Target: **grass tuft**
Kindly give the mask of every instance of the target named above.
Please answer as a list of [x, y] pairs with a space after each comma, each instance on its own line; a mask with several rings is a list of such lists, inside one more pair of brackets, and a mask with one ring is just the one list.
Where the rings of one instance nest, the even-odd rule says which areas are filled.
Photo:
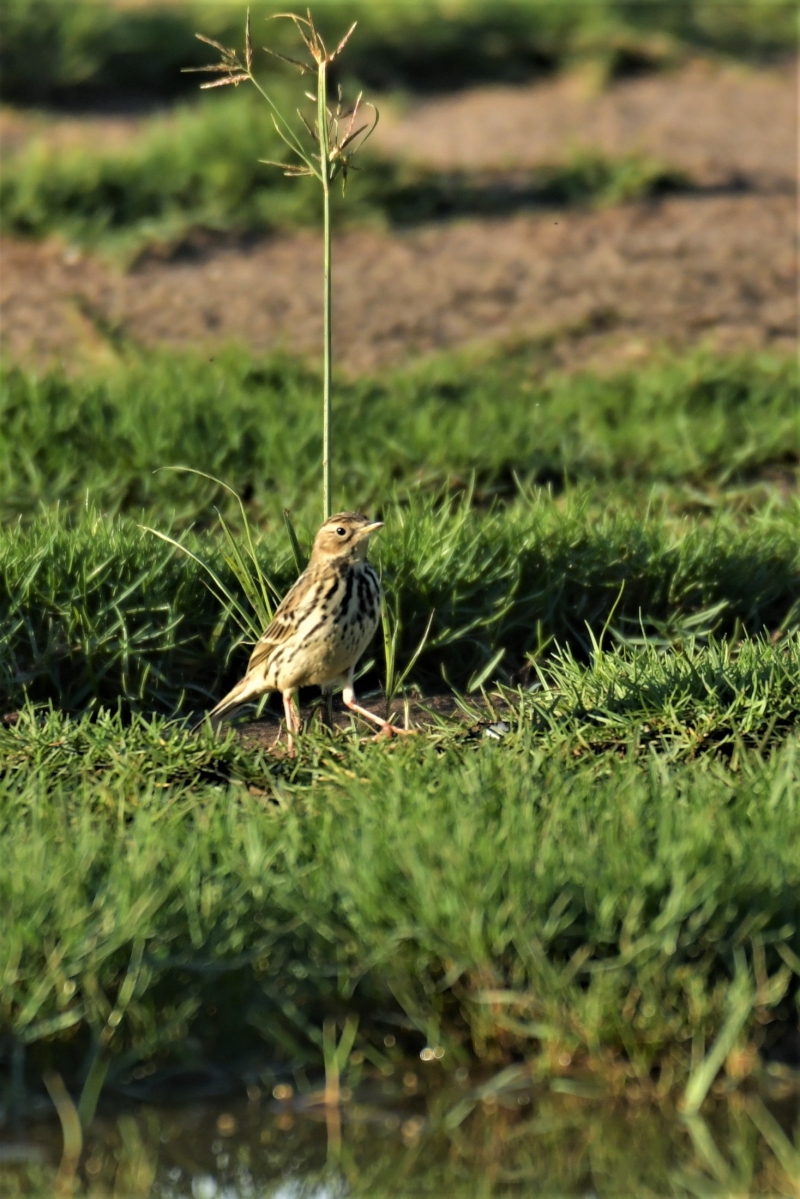
[[[588, 659], [613, 610], [612, 632], [623, 639], [648, 634], [675, 644], [700, 635], [782, 634], [797, 625], [800, 566], [797, 510], [766, 512], [740, 529], [736, 521], [719, 519], [709, 528], [624, 512], [604, 516], [586, 495], [561, 506], [544, 496], [487, 513], [428, 501], [391, 513], [377, 556], [398, 623], [396, 662], [402, 666], [423, 642], [412, 678], [430, 685], [443, 679], [462, 689], [494, 663], [491, 678], [517, 678], [530, 654], [539, 655], [553, 639]], [[101, 704], [171, 712], [196, 710], [237, 677], [246, 654], [239, 619], [208, 589], [201, 565], [129, 523], [87, 514], [74, 524], [56, 515], [0, 533], [0, 676], [5, 707], [21, 704], [24, 695], [74, 711]], [[267, 536], [254, 547], [264, 570], [282, 594], [295, 578], [294, 562], [284, 534]], [[204, 558], [234, 597], [241, 594], [222, 544], [188, 535], [183, 542]]]
[[[5, 162], [0, 185], [0, 219], [4, 231], [25, 237], [58, 234], [73, 244], [101, 251], [129, 265], [146, 250], [164, 254], [201, 238], [259, 235], [322, 222], [323, 196], [312, 178], [297, 178], [294, 161], [272, 119], [273, 111], [259, 96], [243, 91], [178, 107], [172, 114], [148, 119], [124, 148], [58, 147], [46, 134], [32, 139]], [[363, 223], [403, 225], [461, 215], [498, 215], [531, 207], [614, 204], [692, 186], [687, 175], [636, 154], [617, 158], [583, 152], [562, 163], [516, 174], [443, 173], [373, 157], [350, 183], [346, 205], [335, 191], [332, 197], [332, 218], [338, 225]], [[279, 110], [293, 112], [293, 102], [284, 80], [271, 82], [269, 96]], [[289, 178], [273, 167], [285, 162]], [[337, 166], [344, 160], [341, 153], [332, 159]]]
[[[333, 488], [346, 506], [372, 508], [396, 490], [400, 497], [470, 489], [480, 504], [519, 494], [519, 487], [594, 483], [638, 502], [652, 487], [702, 490], [693, 500], [713, 510], [724, 492], [762, 479], [784, 481], [791, 492], [800, 456], [797, 363], [760, 354], [725, 359], [701, 352], [679, 358], [665, 354], [648, 365], [604, 378], [590, 372], [570, 377], [549, 373], [547, 346], [525, 343], [487, 351], [442, 355], [424, 364], [374, 377], [334, 382], [333, 413], [350, 461], [334, 463]], [[222, 479], [244, 498], [251, 517], [272, 519], [285, 508], [316, 518], [315, 494], [321, 445], [317, 419], [319, 376], [298, 362], [278, 356], [260, 361], [241, 351], [222, 352], [212, 363], [199, 355], [138, 351], [122, 344], [118, 370], [69, 378], [57, 370], [38, 377], [10, 367], [0, 377], [0, 514], [6, 519], [32, 515], [44, 504], [79, 512], [88, 500], [107, 512], [147, 513], [147, 522], [213, 524], [213, 504], [235, 520], [239, 510], [228, 494], [204, 480], [159, 469], [180, 464]]]

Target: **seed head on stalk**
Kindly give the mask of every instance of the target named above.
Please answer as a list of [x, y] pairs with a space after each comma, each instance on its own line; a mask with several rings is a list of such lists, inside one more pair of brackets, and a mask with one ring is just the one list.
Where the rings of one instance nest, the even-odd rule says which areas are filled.
[[[280, 168], [287, 177], [316, 177], [323, 188], [324, 249], [323, 292], [324, 303], [323, 420], [323, 507], [325, 520], [331, 515], [331, 386], [332, 364], [331, 335], [331, 259], [330, 186], [341, 175], [344, 195], [349, 171], [355, 168], [353, 158], [373, 132], [378, 122], [378, 110], [371, 104], [363, 105], [360, 92], [350, 113], [344, 113], [340, 88], [335, 108], [329, 108], [327, 94], [328, 68], [346, 46], [356, 26], [355, 21], [333, 51], [329, 53], [308, 9], [306, 18], [290, 12], [275, 14], [272, 19], [285, 19], [293, 22], [311, 59], [304, 61], [264, 47], [266, 52], [285, 61], [304, 74], [317, 74], [317, 92], [305, 94], [316, 106], [316, 118], [312, 122], [298, 109], [303, 128], [302, 134], [292, 126], [253, 74], [253, 51], [249, 7], [246, 15], [244, 61], [240, 60], [237, 51], [201, 34], [197, 34], [198, 39], [219, 51], [221, 58], [218, 63], [183, 69], [188, 72], [204, 72], [220, 76], [201, 85], [202, 90], [251, 82], [268, 103], [275, 129], [294, 157], [291, 162], [259, 161]], [[372, 116], [359, 125], [360, 114], [366, 108], [372, 109]]]

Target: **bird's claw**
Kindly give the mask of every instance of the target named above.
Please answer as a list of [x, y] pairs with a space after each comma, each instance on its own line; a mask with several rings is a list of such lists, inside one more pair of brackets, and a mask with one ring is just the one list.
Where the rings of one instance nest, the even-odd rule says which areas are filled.
[[416, 730], [401, 728], [392, 724], [390, 721], [386, 721], [378, 733], [374, 736], [373, 740], [379, 740], [385, 738], [390, 739], [395, 736], [402, 736], [417, 735]]

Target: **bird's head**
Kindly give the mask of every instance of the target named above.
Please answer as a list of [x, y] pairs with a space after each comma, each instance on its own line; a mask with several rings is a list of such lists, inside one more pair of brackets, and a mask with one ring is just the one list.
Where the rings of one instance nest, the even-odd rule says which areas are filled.
[[383, 527], [384, 522], [378, 521], [371, 522], [367, 516], [352, 512], [335, 514], [325, 521], [316, 535], [312, 552], [312, 561], [339, 559], [350, 561], [362, 561], [366, 559], [369, 540], [372, 533]]

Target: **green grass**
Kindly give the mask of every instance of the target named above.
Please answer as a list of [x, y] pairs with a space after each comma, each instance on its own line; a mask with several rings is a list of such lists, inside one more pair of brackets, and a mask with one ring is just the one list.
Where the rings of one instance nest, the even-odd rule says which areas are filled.
[[[435, 613], [415, 677], [469, 687], [494, 660], [495, 677], [509, 678], [554, 638], [585, 659], [621, 591], [612, 626], [618, 636], [679, 638], [710, 630], [733, 636], [795, 625], [800, 572], [797, 502], [769, 484], [770, 471], [790, 481], [798, 459], [798, 412], [795, 365], [763, 357], [724, 361], [702, 354], [603, 379], [590, 374], [567, 378], [548, 373], [546, 349], [521, 345], [479, 355], [449, 356], [386, 378], [339, 383], [334, 406], [336, 445], [347, 446], [347, 462], [337, 451], [333, 485], [340, 504], [377, 512], [390, 522], [375, 547], [400, 625], [399, 658], [407, 661]], [[227, 494], [208, 480], [159, 468], [182, 464], [223, 478], [244, 497], [250, 518], [262, 526], [258, 555], [282, 591], [294, 576], [280, 509], [290, 506], [307, 549], [319, 512], [318, 378], [295, 361], [275, 359], [261, 364], [233, 351], [210, 363], [191, 355], [141, 354], [123, 348], [119, 369], [96, 376], [37, 378], [9, 369], [0, 394], [0, 502], [9, 525], [1, 535], [0, 676], [6, 704], [17, 705], [23, 693], [76, 710], [97, 702], [170, 712], [201, 707], [240, 671], [245, 653], [237, 623], [205, 588], [199, 566], [136, 527], [136, 521], [178, 535], [239, 593], [214, 536], [218, 508], [237, 528], [241, 517]], [[542, 484], [568, 489], [563, 500], [542, 490]]]
[[[57, 712], [28, 710], [0, 735], [4, 762], [0, 827], [5, 856], [15, 867], [0, 874], [0, 894], [6, 919], [0, 989], [1, 1020], [41, 1063], [52, 1050], [53, 1035], [74, 1072], [117, 1004], [110, 1079], [123, 1077], [143, 1057], [229, 1053], [253, 1040], [288, 1064], [318, 1061], [322, 1017], [329, 1012], [358, 1014], [362, 1042], [381, 1062], [380, 1012], [401, 1012], [409, 1022], [402, 1049], [444, 1043], [454, 1063], [474, 1055], [497, 1062], [512, 1049], [533, 1057], [546, 1077], [565, 1052], [586, 1068], [607, 1069], [614, 1058], [642, 1080], [668, 1059], [681, 1087], [735, 1013], [740, 1033], [732, 1042], [766, 1048], [791, 1016], [797, 971], [800, 823], [797, 739], [739, 748], [728, 767], [698, 746], [692, 759], [679, 761], [642, 746], [635, 734], [662, 706], [642, 704], [616, 750], [584, 756], [582, 733], [566, 711], [556, 743], [540, 734], [531, 715], [536, 693], [517, 702], [505, 740], [458, 745], [449, 734], [388, 748], [308, 734], [294, 766], [158, 721], [125, 722], [107, 714], [75, 721]], [[724, 680], [712, 650], [689, 655], [703, 686], [699, 707], [728, 703], [732, 678], [757, 708], [764, 694], [799, 697], [800, 661], [796, 637], [777, 649], [753, 646]], [[659, 678], [654, 662], [640, 653], [639, 673]], [[212, 995], [220, 1016], [202, 1019]]]
[[[800, 415], [796, 363], [763, 355], [723, 359], [699, 352], [680, 358], [666, 354], [645, 366], [602, 378], [590, 372], [568, 377], [550, 372], [547, 344], [518, 344], [474, 353], [442, 356], [418, 366], [334, 385], [334, 493], [345, 506], [375, 508], [396, 489], [400, 497], [470, 488], [478, 502], [510, 497], [531, 485], [592, 484], [638, 502], [654, 488], [703, 491], [710, 507], [725, 493], [774, 476], [791, 484], [800, 458]], [[227, 496], [206, 481], [160, 470], [181, 464], [222, 478], [243, 496], [253, 517], [275, 519], [284, 506], [313, 523], [318, 513], [321, 385], [316, 372], [288, 359], [255, 360], [245, 351], [223, 353], [211, 362], [195, 354], [139, 353], [114, 336], [120, 369], [70, 378], [57, 371], [37, 377], [9, 368], [0, 376], [0, 514], [6, 521], [58, 503], [62, 511], [79, 512], [88, 503], [110, 513], [138, 513], [179, 526], [214, 523], [213, 503], [233, 516]]]
[[[319, 518], [318, 378], [297, 362], [226, 352], [210, 363], [189, 355], [144, 354], [117, 338], [118, 368], [86, 376], [4, 374], [0, 431], [0, 713], [0, 871], [0, 1019], [16, 1068], [0, 1065], [0, 1092], [21, 1107], [46, 1066], [57, 1068], [89, 1114], [102, 1087], [123, 1088], [145, 1069], [247, 1060], [267, 1078], [315, 1079], [323, 1065], [325, 1019], [355, 1020], [362, 1063], [348, 1062], [342, 1081], [403, 1071], [425, 1045], [443, 1045], [446, 1068], [477, 1061], [493, 1072], [515, 1061], [536, 1084], [681, 1100], [709, 1112], [711, 1082], [735, 1089], [746, 1061], [759, 1085], [797, 1018], [800, 878], [800, 512], [793, 486], [798, 447], [796, 366], [766, 357], [663, 356], [637, 371], [609, 377], [552, 374], [545, 344], [445, 357], [381, 378], [339, 382], [334, 410], [341, 454], [334, 493], [387, 519], [374, 544], [404, 664], [433, 623], [408, 684], [464, 692], [464, 719], [439, 720], [409, 742], [372, 743], [356, 724], [333, 737], [311, 724], [293, 762], [235, 734], [188, 733], [189, 721], [239, 676], [248, 652], [234, 616], [208, 591], [200, 565], [136, 525], [174, 531], [239, 594], [215, 527], [214, 502], [240, 527], [220, 488], [193, 475], [152, 471], [178, 462], [222, 476], [244, 495], [259, 560], [282, 591], [296, 574], [280, 508], [291, 503], [305, 550]], [[472, 1090], [458, 1109], [439, 1112], [437, 1152], [477, 1127]], [[763, 1150], [756, 1107], [732, 1170], [745, 1189]], [[361, 694], [383, 680], [383, 649], [378, 639]], [[476, 691], [489, 684], [495, 739]]]
[[[285, 161], [287, 150], [275, 131], [268, 105], [252, 88], [232, 95], [212, 95], [165, 116], [150, 118], [125, 147], [117, 150], [55, 147], [45, 133], [8, 157], [0, 181], [0, 221], [5, 232], [36, 237], [57, 233], [76, 245], [99, 249], [128, 262], [147, 248], [170, 249], [200, 232], [240, 236], [321, 223], [321, 196], [315, 181], [288, 178], [259, 159]], [[336, 221], [405, 224], [456, 215], [506, 212], [534, 205], [604, 204], [636, 199], [689, 185], [685, 175], [636, 154], [616, 159], [584, 153], [562, 163], [527, 172], [523, 179], [434, 172], [384, 160], [364, 159], [363, 170], [351, 177], [346, 204], [341, 201], [337, 185], [333, 211]], [[301, 93], [290, 94], [282, 80], [272, 90], [279, 107], [292, 114]]]
[[[392, 609], [400, 623], [398, 660], [407, 662], [434, 612], [431, 631], [412, 678], [428, 686], [447, 682], [466, 689], [488, 671], [490, 678], [515, 678], [530, 654], [539, 656], [553, 638], [585, 659], [613, 611], [612, 627], [622, 640], [646, 635], [677, 643], [714, 630], [720, 635], [775, 634], [797, 625], [800, 566], [797, 505], [768, 510], [741, 526], [735, 519], [717, 518], [709, 526], [653, 514], [643, 518], [625, 508], [612, 515], [580, 495], [562, 506], [542, 496], [485, 514], [431, 502], [384, 512], [389, 524], [373, 555], [384, 575]], [[247, 657], [239, 626], [207, 589], [199, 565], [133, 525], [88, 514], [74, 523], [54, 516], [0, 535], [0, 687], [6, 709], [20, 705], [24, 694], [75, 711], [98, 703], [165, 712], [200, 710], [239, 675]], [[294, 568], [284, 531], [260, 539], [259, 557], [281, 591], [294, 579]], [[240, 593], [214, 538], [192, 536], [184, 543], [216, 568], [236, 595]], [[374, 646], [382, 678], [383, 650]]]
[[[357, 0], [323, 0], [313, 8], [324, 34], [334, 42], [355, 18], [359, 20], [359, 36], [348, 49], [347, 70], [369, 87], [435, 90], [490, 80], [521, 80], [588, 56], [601, 62], [611, 74], [661, 65], [692, 49], [758, 59], [793, 50], [797, 42], [793, 5], [787, 0], [740, 0], [734, 5], [711, 0], [683, 0], [642, 4], [621, 0], [595, 0], [590, 5], [569, 0], [466, 0], [457, 4], [428, 0], [388, 0], [380, 5]], [[172, 98], [190, 85], [179, 73], [182, 66], [206, 61], [193, 36], [198, 28], [228, 44], [241, 45], [244, 6], [236, 0], [220, 3], [98, 6], [87, 0], [8, 0], [2, 11], [2, 98], [27, 103], [85, 100], [110, 95]], [[281, 6], [261, 3], [253, 5], [256, 45], [261, 45], [264, 18]], [[271, 44], [287, 45], [288, 29], [270, 25]]]
[[523, 699], [522, 712], [545, 746], [578, 745], [587, 754], [615, 747], [627, 748], [631, 727], [637, 730], [637, 745], [656, 747], [669, 758], [692, 757], [704, 749], [735, 756], [743, 743], [758, 744], [762, 749], [773, 740], [777, 742], [796, 726], [800, 709], [798, 641], [796, 637], [776, 647], [766, 641], [744, 639], [738, 646], [712, 640], [700, 649], [691, 639], [677, 652], [651, 638], [643, 647], [624, 647], [611, 652], [598, 648], [588, 665], [580, 664], [568, 650], [538, 667], [539, 686]]
[[260, 164], [258, 158], [284, 159], [284, 148], [273, 127], [268, 105], [254, 93], [206, 98], [197, 106], [185, 106], [169, 117], [152, 119], [127, 148], [111, 153], [86, 149], [54, 151], [45, 140], [35, 140], [6, 163], [0, 193], [3, 226], [8, 232], [39, 236], [57, 231], [78, 244], [109, 247], [128, 257], [148, 245], [174, 243], [194, 230], [245, 233], [320, 222], [322, 204], [308, 181], [287, 180], [279, 170]]

